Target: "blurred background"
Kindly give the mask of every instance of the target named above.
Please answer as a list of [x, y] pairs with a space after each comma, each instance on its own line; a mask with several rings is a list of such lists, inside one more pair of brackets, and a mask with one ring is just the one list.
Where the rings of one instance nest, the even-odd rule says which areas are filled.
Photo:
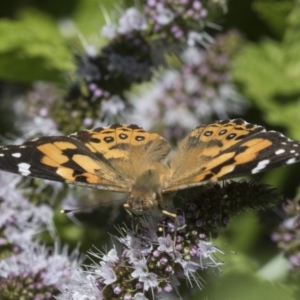
[[[219, 119], [240, 117], [250, 122], [264, 126], [269, 130], [277, 130], [294, 140], [300, 140], [300, 0], [243, 0], [183, 1], [131, 1], [81, 0], [23, 1], [0, 1], [0, 132], [2, 144], [20, 143], [38, 136], [68, 134], [84, 128], [92, 128], [116, 123], [137, 124], [147, 130], [160, 133], [175, 146], [177, 141], [196, 126]], [[233, 219], [213, 242], [224, 253], [217, 256], [224, 264], [221, 272], [216, 269], [204, 271], [200, 274], [204, 281], [203, 290], [186, 288], [183, 281], [181, 293], [183, 299], [273, 299], [299, 299], [300, 233], [299, 225], [287, 229], [283, 223], [287, 218], [286, 211], [279, 205], [268, 211], [245, 213]], [[100, 249], [112, 243], [108, 232], [115, 233], [114, 225], [122, 223], [126, 217], [118, 195], [31, 179], [17, 181], [16, 187], [35, 205], [50, 205], [54, 211], [53, 221], [57, 237], [72, 249], [79, 243], [83, 254], [94, 245]], [[296, 200], [300, 177], [300, 169], [297, 163], [255, 176], [256, 180], [277, 187], [289, 200]], [[60, 208], [90, 207], [100, 203], [99, 207], [66, 216], [59, 213]], [[54, 237], [48, 232], [43, 232], [40, 237], [44, 243], [51, 245]], [[158, 8], [161, 2], [167, 3], [172, 9], [163, 12]], [[183, 3], [193, 2], [193, 6], [187, 8]], [[7, 188], [2, 178], [0, 189]]]

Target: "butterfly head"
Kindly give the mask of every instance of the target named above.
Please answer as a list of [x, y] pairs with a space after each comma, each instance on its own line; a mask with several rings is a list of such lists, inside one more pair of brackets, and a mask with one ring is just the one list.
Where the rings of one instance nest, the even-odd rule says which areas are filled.
[[135, 182], [132, 187], [130, 194], [127, 200], [127, 203], [131, 210], [137, 213], [142, 213], [143, 211], [147, 211], [158, 206], [158, 202], [162, 199], [160, 179], [159, 172], [153, 169], [149, 169], [138, 176]]

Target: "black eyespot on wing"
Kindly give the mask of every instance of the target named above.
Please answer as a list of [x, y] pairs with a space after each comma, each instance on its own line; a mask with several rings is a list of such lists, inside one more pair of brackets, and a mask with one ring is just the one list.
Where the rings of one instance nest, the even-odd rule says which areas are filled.
[[219, 133], [219, 135], [223, 135], [227, 133], [227, 130], [221, 130]]
[[251, 129], [257, 125], [248, 123], [245, 127], [247, 129]]
[[226, 137], [226, 140], [230, 140], [234, 138], [235, 136], [236, 138], [236, 134], [234, 133], [230, 134]]
[[213, 176], [214, 178], [214, 174], [213, 173], [209, 173], [205, 175], [203, 179], [203, 181], [206, 181], [212, 178]]
[[128, 136], [128, 135], [123, 133], [121, 133], [120, 135], [119, 133], [119, 138], [124, 140], [129, 137]]
[[103, 127], [99, 127], [92, 130], [95, 132], [99, 132], [98, 133], [106, 129], [106, 128]]
[[[218, 122], [218, 124], [225, 125], [230, 124], [230, 120], [222, 120]], [[210, 123], [210, 125], [211, 125], [211, 124]]]
[[207, 131], [203, 133], [205, 134], [203, 135], [207, 136], [211, 136], [213, 132], [211, 131]]
[[142, 129], [141, 127], [136, 125], [137, 124], [131, 124], [127, 126], [128, 128], [133, 129], [133, 130]]
[[76, 177], [76, 181], [79, 182], [88, 183], [87, 177], [83, 175], [77, 175]]
[[92, 138], [91, 137], [90, 142], [95, 143], [101, 143], [101, 140], [97, 138]]
[[104, 140], [106, 143], [110, 143], [114, 141], [114, 138], [112, 137], [105, 137]]
[[85, 130], [80, 130], [82, 131], [79, 131], [73, 134], [69, 135], [71, 137], [81, 141], [84, 143], [86, 143], [90, 141], [90, 136], [91, 136], [89, 132]]
[[146, 138], [142, 136], [141, 136], [137, 136], [134, 138], [138, 141], [142, 141]]
[[234, 124], [239, 125], [244, 125], [245, 123], [246, 122], [242, 119], [235, 119], [234, 122]]
[[123, 127], [123, 125], [116, 123], [118, 124], [113, 124], [108, 127], [111, 129], [116, 129], [122, 127]]

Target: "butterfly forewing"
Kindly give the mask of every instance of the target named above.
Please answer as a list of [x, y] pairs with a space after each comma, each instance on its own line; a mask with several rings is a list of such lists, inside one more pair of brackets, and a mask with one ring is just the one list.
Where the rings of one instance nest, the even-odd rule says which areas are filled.
[[170, 147], [167, 141], [157, 134], [145, 132], [142, 128], [135, 125], [128, 126], [116, 124], [108, 127], [80, 131], [69, 136], [54, 136], [44, 137], [15, 146], [5, 146], [0, 148], [0, 169], [6, 171], [23, 175], [64, 182], [75, 184], [86, 185], [101, 189], [127, 193], [131, 191], [132, 186], [139, 174], [146, 170], [159, 165], [169, 152]]
[[289, 139], [277, 132], [269, 131], [268, 133], [263, 127], [248, 123], [240, 119], [235, 120], [221, 121], [198, 127], [185, 137], [185, 139], [180, 143], [178, 152], [172, 159], [172, 175], [168, 182], [166, 182], [163, 192], [181, 189], [202, 184], [249, 174], [255, 174], [281, 165], [294, 163], [300, 159], [300, 143]]
[[63, 182], [85, 185], [91, 185], [98, 188], [123, 192], [128, 192], [129, 186], [120, 173], [115, 170], [104, 156], [97, 156], [81, 142], [69, 136], [50, 136], [41, 138], [27, 142], [21, 145], [5, 146], [0, 148], [0, 169], [6, 171], [20, 174], [24, 176], [29, 176]]
[[167, 156], [171, 149], [169, 143], [159, 135], [155, 133], [150, 133], [145, 131], [140, 127], [136, 125], [130, 125], [128, 126], [116, 124], [109, 127], [103, 128], [99, 128], [92, 130], [81, 131], [71, 136], [81, 141], [93, 153], [101, 160], [103, 156], [117, 172], [120, 172], [128, 183], [132, 185], [137, 177], [139, 175], [151, 167], [155, 168]]

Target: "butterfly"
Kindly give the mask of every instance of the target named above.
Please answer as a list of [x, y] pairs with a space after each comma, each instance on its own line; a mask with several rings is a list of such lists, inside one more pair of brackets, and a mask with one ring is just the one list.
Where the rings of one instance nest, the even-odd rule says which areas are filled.
[[243, 175], [254, 174], [282, 165], [295, 163], [300, 160], [300, 142], [291, 140], [280, 133], [275, 131], [266, 131], [264, 127], [248, 123], [241, 119], [217, 121], [207, 125], [200, 125], [190, 132], [178, 145], [177, 149], [173, 151], [169, 143], [161, 135], [147, 132], [137, 125], [122, 125], [116, 124], [108, 127], [89, 130], [82, 130], [67, 136], [46, 136], [19, 145], [1, 146], [0, 151], [0, 170], [16, 173], [23, 175], [80, 185], [129, 194], [126, 205], [134, 212], [144, 212], [156, 207], [164, 208], [164, 200], [177, 191], [224, 179], [227, 179]]

